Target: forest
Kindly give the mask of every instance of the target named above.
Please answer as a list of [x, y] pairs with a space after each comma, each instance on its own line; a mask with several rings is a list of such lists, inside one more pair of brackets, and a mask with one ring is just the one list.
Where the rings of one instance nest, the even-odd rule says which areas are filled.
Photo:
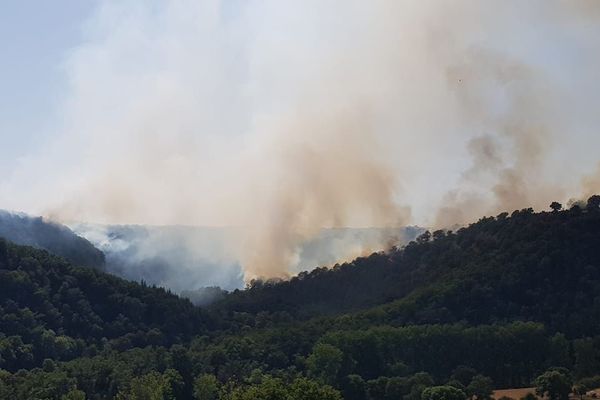
[[66, 399], [329, 400], [442, 400], [489, 399], [493, 389], [536, 386], [538, 394], [556, 400], [600, 387], [600, 195], [566, 209], [554, 202], [549, 211], [520, 210], [482, 219], [457, 231], [427, 231], [402, 248], [393, 248], [329, 268], [321, 267], [286, 280], [254, 280], [245, 289], [221, 294], [216, 302], [201, 308], [161, 287], [125, 280], [96, 269], [78, 266], [49, 252], [0, 240], [0, 399]]

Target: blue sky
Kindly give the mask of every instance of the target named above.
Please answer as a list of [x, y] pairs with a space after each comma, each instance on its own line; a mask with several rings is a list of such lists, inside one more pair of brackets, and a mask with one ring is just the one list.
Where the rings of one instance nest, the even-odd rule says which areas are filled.
[[51, 130], [56, 128], [56, 107], [63, 99], [66, 84], [63, 63], [66, 55], [69, 50], [80, 43], [82, 38], [82, 23], [91, 13], [96, 3], [90, 0], [68, 0], [46, 1], [24, 0], [8, 0], [0, 2], [0, 48], [2, 61], [0, 67], [0, 134], [4, 139], [0, 148], [0, 172], [6, 173], [9, 165], [14, 164], [15, 159], [28, 153], [30, 149], [47, 140]]

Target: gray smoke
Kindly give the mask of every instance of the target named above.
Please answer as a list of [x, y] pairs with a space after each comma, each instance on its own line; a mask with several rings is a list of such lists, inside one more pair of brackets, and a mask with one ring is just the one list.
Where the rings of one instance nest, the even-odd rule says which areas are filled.
[[[70, 80], [60, 114], [65, 126], [52, 143], [31, 154], [0, 187], [0, 205], [44, 213], [62, 221], [92, 221], [105, 224], [189, 225], [239, 228], [225, 250], [228, 272], [241, 267], [245, 281], [258, 276], [281, 277], [294, 273], [306, 245], [319, 236], [323, 228], [370, 227], [394, 229], [412, 223], [424, 226], [463, 224], [485, 214], [531, 206], [544, 209], [552, 200], [564, 201], [567, 194], [583, 192], [580, 182], [598, 163], [600, 80], [596, 79], [600, 68], [600, 3], [594, 0], [402, 1], [390, 0], [300, 1], [261, 0], [242, 2], [228, 0], [184, 1], [151, 4], [103, 1], [85, 26], [86, 40], [66, 55], [64, 68]], [[213, 270], [203, 254], [184, 260], [204, 274]], [[351, 244], [336, 253], [337, 258], [351, 257], [362, 251]], [[364, 247], [382, 248], [395, 238], [387, 236]], [[161, 250], [162, 240], [150, 240], [154, 247], [143, 251]], [[189, 254], [194, 254], [194, 242], [182, 242]], [[590, 190], [597, 184], [593, 175], [584, 182]]]

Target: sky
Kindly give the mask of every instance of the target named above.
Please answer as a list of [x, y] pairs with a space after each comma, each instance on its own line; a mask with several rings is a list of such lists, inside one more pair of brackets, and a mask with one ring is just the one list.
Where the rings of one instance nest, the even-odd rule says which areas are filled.
[[[418, 225], [438, 228], [467, 223], [483, 215], [530, 206], [543, 210], [553, 199], [565, 202], [600, 190], [600, 134], [600, 3], [594, 0], [553, 1], [408, 1], [272, 1], [209, 0], [201, 1], [66, 1], [40, 2], [7, 0], [0, 3], [0, 208], [33, 213], [68, 222], [81, 222], [234, 226], [246, 229], [237, 250], [248, 265], [290, 264], [299, 245], [315, 236], [321, 227]], [[254, 267], [254, 274], [269, 274], [269, 268]]]
[[32, 149], [51, 139], [51, 133], [57, 129], [57, 106], [64, 98], [66, 75], [63, 64], [68, 53], [82, 41], [82, 22], [91, 15], [96, 4], [90, 1], [63, 0], [55, 2], [42, 2], [30, 0], [18, 1], [11, 0], [0, 3], [0, 49], [2, 53], [2, 62], [0, 66], [0, 133], [3, 139], [0, 149], [0, 173], [4, 176], [10, 173], [19, 157], [23, 157]]

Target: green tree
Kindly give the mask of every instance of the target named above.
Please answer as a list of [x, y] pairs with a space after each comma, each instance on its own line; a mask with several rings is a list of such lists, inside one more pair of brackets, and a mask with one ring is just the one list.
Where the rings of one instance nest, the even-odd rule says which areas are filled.
[[566, 374], [555, 369], [552, 369], [537, 377], [534, 382], [536, 389], [536, 394], [539, 396], [547, 396], [549, 400], [567, 400], [572, 386], [571, 378]]
[[339, 391], [328, 385], [321, 385], [314, 381], [304, 378], [298, 378], [291, 384], [289, 396], [287, 400], [342, 400], [342, 397]]
[[280, 379], [270, 377], [266, 376], [260, 384], [253, 385], [246, 387], [241, 387], [234, 390], [231, 396], [231, 400], [287, 400], [288, 396], [288, 391], [286, 387]]
[[219, 390], [219, 386], [218, 381], [214, 375], [210, 374], [202, 374], [197, 377], [194, 381], [194, 395], [197, 400], [216, 400], [218, 395]]
[[473, 378], [467, 388], [467, 393], [470, 397], [474, 397], [478, 400], [487, 400], [492, 397], [493, 389], [493, 381], [488, 377], [481, 375], [477, 375], [473, 377]]
[[[11, 377], [11, 374], [7, 371], [0, 369], [0, 399], [9, 399], [15, 397], [12, 395], [12, 391], [9, 386], [8, 381]], [[2, 243], [0, 238], [0, 245]]]
[[61, 400], [86, 400], [86, 396], [84, 392], [80, 390], [76, 389], [73, 389], [61, 397]]
[[165, 371], [162, 376], [165, 388], [164, 391], [164, 400], [173, 399], [173, 400], [181, 398], [184, 396], [184, 388], [185, 384], [182, 377], [178, 371], [170, 368]]
[[[378, 380], [380, 384], [385, 383], [384, 392], [383, 392], [385, 400], [399, 399], [408, 394], [410, 390], [410, 385], [407, 378], [399, 377], [394, 377], [390, 378], [380, 377]], [[420, 391], [414, 399], [420, 398]], [[372, 396], [376, 398], [378, 397]]]
[[404, 385], [403, 392], [407, 393], [404, 397], [405, 400], [420, 400], [422, 396], [422, 393], [425, 389], [434, 385], [434, 380], [428, 373], [424, 372], [418, 372], [406, 380]]
[[572, 366], [570, 350], [570, 342], [563, 333], [557, 333], [551, 337], [549, 343], [550, 347], [549, 352], [550, 359], [552, 360], [553, 365], [564, 367], [570, 367]]
[[343, 382], [343, 394], [344, 400], [367, 400], [368, 396], [367, 384], [362, 378], [361, 376], [352, 374], [346, 377]]
[[595, 212], [600, 210], [600, 195], [592, 195], [587, 201], [587, 207], [586, 207], [588, 211]]
[[477, 373], [476, 369], [466, 366], [462, 365], [455, 368], [452, 373], [451, 379], [459, 382], [465, 387], [469, 385], [473, 378]]
[[466, 400], [467, 396], [463, 391], [452, 386], [435, 386], [424, 389], [421, 395], [421, 400]]
[[315, 345], [311, 354], [307, 359], [307, 364], [310, 375], [322, 381], [327, 384], [333, 384], [336, 382], [338, 373], [341, 367], [343, 359], [343, 352], [336, 347], [328, 344], [320, 343]]
[[575, 356], [575, 369], [576, 375], [580, 377], [591, 376], [599, 370], [600, 366], [600, 355], [594, 344], [593, 338], [585, 338], [583, 339], [575, 340], [573, 345]]
[[163, 376], [163, 375], [155, 371], [149, 373], [132, 379], [128, 389], [123, 391], [119, 392], [116, 398], [118, 400], [176, 400], [172, 395], [171, 397], [170, 388], [167, 381]]

